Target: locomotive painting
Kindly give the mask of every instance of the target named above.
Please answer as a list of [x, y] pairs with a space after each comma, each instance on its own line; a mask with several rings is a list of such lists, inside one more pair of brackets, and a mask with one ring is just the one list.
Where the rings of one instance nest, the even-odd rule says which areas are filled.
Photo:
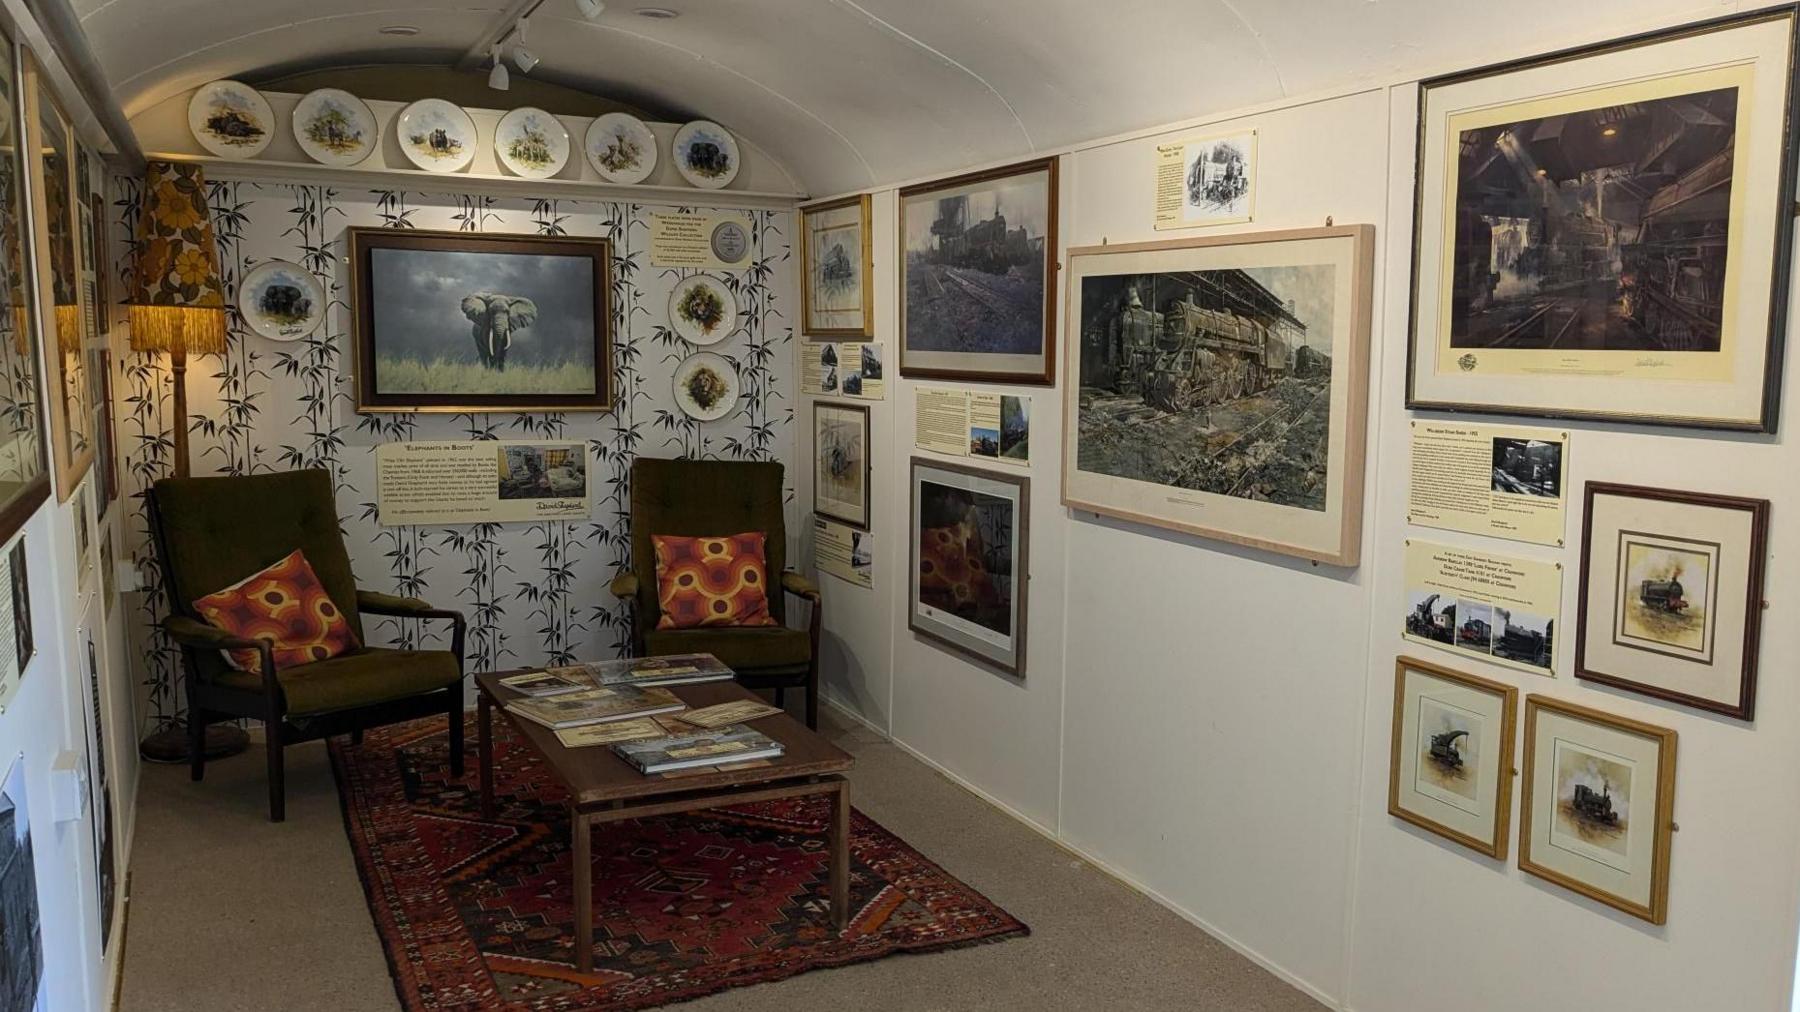
[[1625, 532], [1622, 543], [1618, 638], [1621, 643], [1646, 647], [1683, 656], [1705, 656], [1711, 651], [1708, 634], [1716, 546], [1681, 543]]
[[1564, 741], [1558, 741], [1555, 748], [1556, 810], [1551, 834], [1553, 844], [1559, 837], [1585, 844], [1577, 850], [1619, 868], [1628, 856], [1628, 835], [1633, 775], [1632, 766], [1613, 757], [1600, 754]]
[[1418, 777], [1427, 784], [1456, 797], [1444, 799], [1455, 805], [1457, 797], [1472, 803], [1476, 798], [1480, 757], [1478, 753], [1482, 717], [1478, 713], [1427, 694], [1422, 694], [1418, 700], [1419, 748]]

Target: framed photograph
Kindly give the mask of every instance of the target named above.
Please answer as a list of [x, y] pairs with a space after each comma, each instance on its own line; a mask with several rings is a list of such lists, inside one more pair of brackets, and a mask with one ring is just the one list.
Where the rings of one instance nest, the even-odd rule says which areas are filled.
[[1677, 732], [1533, 693], [1526, 700], [1519, 868], [1607, 905], [1657, 924], [1666, 923], [1677, 744]]
[[1775, 431], [1791, 246], [1790, 214], [1794, 184], [1795, 9], [1789, 7], [1720, 19], [1424, 81], [1420, 90], [1408, 407]]
[[844, 199], [800, 208], [800, 249], [803, 271], [802, 334], [827, 339], [857, 339], [873, 337], [873, 289], [869, 281], [873, 273], [872, 257], [871, 196], [865, 194]]
[[1511, 686], [1403, 656], [1396, 661], [1395, 691], [1388, 808], [1389, 814], [1496, 859], [1506, 859], [1510, 825], [1517, 690]]
[[1070, 507], [1338, 565], [1354, 565], [1359, 558], [1374, 227], [1353, 225], [1070, 249], [1068, 254], [1069, 304], [1062, 501]]
[[1029, 548], [1029, 479], [915, 457], [911, 460], [911, 560], [909, 629], [984, 662], [1013, 677], [1024, 678]]
[[814, 484], [814, 512], [866, 531], [870, 526], [870, 413], [868, 407], [815, 400], [813, 407], [813, 444], [816, 461]]
[[607, 411], [612, 408], [610, 272], [610, 243], [604, 239], [354, 228], [349, 230], [356, 355], [357, 411], [367, 412]]
[[1766, 500], [1591, 482], [1586, 487], [1575, 671], [1577, 677], [1749, 721], [1753, 719], [1770, 502]]
[[1058, 245], [1058, 159], [1051, 157], [909, 187], [899, 190], [900, 335], [899, 373], [904, 377], [1046, 384], [1054, 380], [1055, 285]]
[[28, 223], [25, 181], [28, 164], [21, 134], [27, 133], [20, 111], [26, 78], [25, 69], [16, 63], [10, 21], [0, 16], [0, 99], [8, 115], [0, 115], [0, 297], [11, 310], [0, 314], [0, 544], [11, 538], [49, 496], [52, 483], [46, 436], [39, 409], [45, 388], [38, 358], [36, 318], [40, 315], [32, 276], [39, 253]]

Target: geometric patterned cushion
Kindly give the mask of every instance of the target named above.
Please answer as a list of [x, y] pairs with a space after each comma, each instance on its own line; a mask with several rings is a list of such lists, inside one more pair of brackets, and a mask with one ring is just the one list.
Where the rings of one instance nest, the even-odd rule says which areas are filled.
[[[330, 598], [301, 551], [296, 550], [274, 564], [230, 586], [194, 601], [194, 607], [210, 624], [242, 638], [270, 641], [276, 670], [332, 658], [361, 646], [348, 622]], [[226, 661], [237, 670], [260, 673], [260, 656], [254, 649], [225, 650]]]
[[965, 617], [976, 612], [995, 607], [1001, 603], [998, 589], [983, 564], [984, 549], [978, 529], [966, 520], [952, 526], [927, 529], [921, 532], [920, 551], [920, 595], [928, 604]]
[[766, 590], [765, 533], [749, 532], [728, 536], [688, 537], [653, 535], [660, 616], [657, 629], [678, 629], [717, 626], [777, 626], [770, 613]]

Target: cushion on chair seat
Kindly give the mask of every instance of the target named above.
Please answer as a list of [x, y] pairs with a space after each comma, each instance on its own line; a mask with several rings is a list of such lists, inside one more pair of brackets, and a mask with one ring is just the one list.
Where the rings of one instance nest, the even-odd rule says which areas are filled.
[[807, 632], [780, 627], [724, 627], [680, 630], [650, 630], [645, 633], [645, 653], [650, 656], [686, 653], [710, 653], [728, 666], [740, 671], [808, 665], [810, 653], [810, 640]]
[[[379, 648], [364, 648], [320, 662], [285, 668], [277, 676], [285, 693], [289, 715], [306, 715], [365, 706], [425, 693], [457, 683], [462, 678], [453, 654], [446, 651], [416, 651]], [[250, 690], [262, 689], [261, 675], [231, 670], [217, 678], [219, 684]]]

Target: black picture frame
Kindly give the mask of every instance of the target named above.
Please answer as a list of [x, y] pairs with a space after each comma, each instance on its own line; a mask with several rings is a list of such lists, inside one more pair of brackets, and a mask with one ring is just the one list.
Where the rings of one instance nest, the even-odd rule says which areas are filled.
[[[813, 449], [815, 469], [813, 487], [813, 512], [817, 515], [842, 523], [859, 531], [869, 532], [872, 524], [872, 509], [871, 414], [868, 406], [827, 400], [814, 400], [813, 405]], [[817, 441], [820, 430], [821, 413], [825, 411], [837, 411], [854, 414], [858, 419], [862, 449], [860, 518], [841, 515], [822, 505], [820, 500], [818, 468], [823, 452]]]
[[[1026, 672], [1030, 565], [1030, 480], [1027, 476], [945, 462], [939, 459], [914, 456], [910, 460], [908, 493], [909, 505], [908, 541], [910, 561], [907, 608], [909, 629], [917, 635], [942, 645], [1016, 679], [1023, 680]], [[944, 624], [921, 615], [921, 546], [924, 518], [921, 514], [921, 484], [929, 479], [930, 472], [1011, 487], [1013, 491], [1013, 511], [1008, 552], [1017, 563], [1009, 574], [1012, 620], [1006, 648], [991, 646], [984, 650], [978, 640]]]

